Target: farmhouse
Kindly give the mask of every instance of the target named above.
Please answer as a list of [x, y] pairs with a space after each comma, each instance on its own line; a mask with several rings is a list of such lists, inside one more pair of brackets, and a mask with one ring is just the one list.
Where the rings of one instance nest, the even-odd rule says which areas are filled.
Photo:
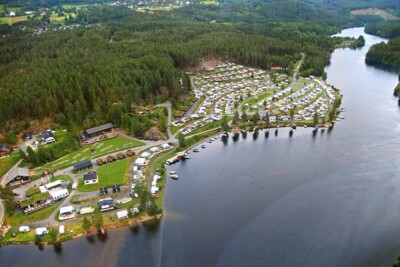
[[83, 161], [78, 163], [74, 165], [74, 168], [73, 166], [75, 172], [77, 172], [90, 168], [94, 167], [93, 166], [93, 165], [91, 161], [92, 160], [85, 160], [87, 161]]
[[11, 153], [11, 145], [6, 143], [5, 143], [1, 146], [0, 151], [0, 158], [3, 157], [8, 157]]
[[103, 125], [98, 126], [88, 129], [85, 130], [86, 135], [90, 138], [97, 136], [98, 136], [105, 133], [110, 132], [117, 126], [111, 123], [108, 123]]
[[12, 169], [8, 174], [6, 178], [6, 184], [7, 184], [11, 187], [16, 187], [28, 182], [30, 182], [30, 180], [29, 169], [25, 168], [21, 168], [17, 167], [17, 168]]
[[89, 171], [88, 173], [83, 176], [83, 180], [85, 185], [89, 184], [93, 184], [98, 183], [98, 176], [96, 171]]

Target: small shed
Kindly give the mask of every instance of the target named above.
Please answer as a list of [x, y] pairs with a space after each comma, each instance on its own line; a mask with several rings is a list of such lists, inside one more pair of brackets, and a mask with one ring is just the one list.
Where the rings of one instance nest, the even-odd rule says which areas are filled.
[[126, 210], [122, 210], [117, 212], [117, 216], [118, 220], [122, 220], [128, 218], [128, 211]]
[[74, 165], [74, 168], [73, 166], [75, 172], [77, 172], [90, 168], [94, 167], [93, 166], [93, 165], [91, 161], [92, 160], [85, 160], [87, 161], [83, 161], [78, 163]]

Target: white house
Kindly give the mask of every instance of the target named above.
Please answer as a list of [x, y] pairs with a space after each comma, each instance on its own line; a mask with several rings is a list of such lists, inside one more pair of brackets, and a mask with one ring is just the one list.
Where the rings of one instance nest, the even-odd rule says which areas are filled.
[[10, 17], [16, 16], [16, 13], [13, 11], [12, 10], [9, 14]]
[[98, 183], [98, 176], [96, 171], [90, 171], [90, 172], [86, 174], [83, 176], [83, 180], [85, 185]]
[[74, 218], [76, 214], [75, 212], [75, 208], [72, 206], [65, 206], [60, 208], [59, 216], [59, 220], [66, 220], [72, 218]]

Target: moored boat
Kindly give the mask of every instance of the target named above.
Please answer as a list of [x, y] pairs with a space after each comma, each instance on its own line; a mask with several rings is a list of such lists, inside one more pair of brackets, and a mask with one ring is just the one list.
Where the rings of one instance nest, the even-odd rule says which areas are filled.
[[180, 177], [176, 174], [173, 174], [169, 176], [171, 177], [171, 178], [176, 180], [177, 179]]
[[170, 175], [175, 174], [176, 174], [176, 171], [170, 171], [169, 173]]

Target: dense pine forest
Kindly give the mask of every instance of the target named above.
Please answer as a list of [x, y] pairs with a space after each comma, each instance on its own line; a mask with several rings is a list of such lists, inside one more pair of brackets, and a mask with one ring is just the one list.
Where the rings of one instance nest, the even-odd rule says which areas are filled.
[[[168, 100], [175, 104], [189, 97], [191, 89], [190, 80], [184, 69], [200, 64], [203, 59], [214, 58], [228, 60], [269, 70], [271, 63], [278, 63], [286, 67], [289, 74], [303, 51], [307, 55], [300, 71], [302, 75], [324, 76], [324, 67], [328, 62], [337, 40], [328, 37], [344, 27], [364, 24], [367, 18], [348, 16], [339, 12], [331, 13], [316, 7], [318, 3], [307, 4], [302, 1], [221, 1], [220, 5], [208, 5], [192, 4], [166, 12], [139, 12], [122, 7], [114, 7], [106, 5], [90, 6], [67, 20], [65, 25], [81, 25], [64, 30], [36, 20], [0, 26], [0, 81], [0, 121], [4, 132], [13, 129], [20, 129], [29, 124], [31, 119], [41, 120], [49, 118], [60, 125], [77, 130], [110, 121], [120, 124], [123, 117], [132, 112], [132, 106], [153, 104]], [[29, 9], [36, 1], [10, 1]], [[40, 1], [43, 6], [65, 3], [60, 0]]]

